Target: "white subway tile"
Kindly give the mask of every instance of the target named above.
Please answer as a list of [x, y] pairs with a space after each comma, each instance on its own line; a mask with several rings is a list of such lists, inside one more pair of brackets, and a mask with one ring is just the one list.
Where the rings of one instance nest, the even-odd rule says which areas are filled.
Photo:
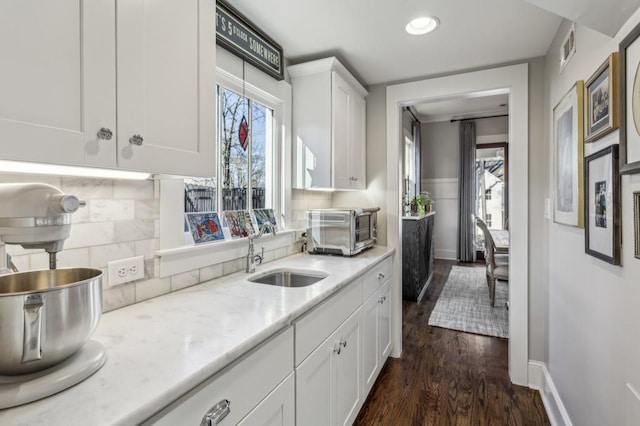
[[115, 241], [118, 242], [132, 241], [152, 239], [154, 238], [154, 221], [145, 219], [134, 219], [136, 220], [120, 221], [114, 222], [115, 230]]
[[131, 220], [135, 218], [134, 201], [132, 200], [109, 200], [102, 199], [98, 200], [91, 200], [88, 202], [90, 222], [100, 222], [124, 220]]
[[[104, 290], [102, 294], [102, 299], [103, 313], [105, 313], [135, 303], [135, 283], [129, 283], [110, 288]], [[103, 288], [106, 288], [105, 283], [107, 282], [106, 278], [103, 278]]]
[[165, 278], [155, 278], [143, 281], [139, 281], [135, 283], [135, 298], [136, 302], [139, 302], [171, 292], [171, 279], [167, 277]]
[[77, 211], [72, 214], [71, 215], [72, 220], [72, 224], [81, 223], [86, 223], [90, 221], [90, 214], [88, 204], [87, 206], [79, 208]]
[[231, 260], [223, 263], [223, 275], [228, 275], [237, 272], [241, 271], [245, 269], [246, 263], [246, 258], [238, 258], [240, 259]]
[[135, 256], [144, 256], [145, 259], [152, 259], [155, 257], [155, 253], [159, 248], [159, 239], [150, 239], [144, 240], [135, 241]]
[[43, 183], [51, 185], [61, 189], [61, 182], [59, 176], [36, 174], [8, 173], [0, 174], [0, 183]]
[[276, 259], [275, 254], [275, 250], [267, 250], [269, 251], [265, 251], [262, 263], [266, 263], [274, 261]]
[[222, 263], [217, 264], [206, 267], [200, 269], [200, 281], [203, 282], [211, 280], [222, 276], [223, 272], [223, 267]]
[[30, 256], [25, 254], [26, 255], [12, 256], [12, 261], [17, 269], [21, 272], [27, 271], [31, 269], [30, 262]]
[[49, 254], [41, 250], [40, 249], [39, 253], [29, 255], [30, 261], [30, 270], [38, 270], [49, 269]]
[[116, 260], [128, 258], [136, 256], [135, 249], [135, 242], [129, 242], [127, 243], [121, 243], [90, 247], [89, 249], [90, 263], [93, 267], [107, 267], [108, 262]]
[[154, 180], [116, 180], [114, 183], [114, 199], [154, 199]]
[[89, 258], [89, 248], [80, 248], [76, 249], [65, 249], [60, 252], [56, 254], [57, 260], [57, 267], [63, 268], [74, 267], [89, 267], [91, 266]]
[[144, 265], [145, 279], [149, 279], [153, 278], [157, 276], [155, 273], [155, 267], [154, 260], [152, 259], [148, 259], [144, 261]]
[[275, 251], [275, 259], [280, 259], [285, 257], [289, 254], [288, 253], [287, 247], [280, 247], [282, 248], [277, 248]]
[[160, 201], [157, 199], [153, 200], [135, 200], [135, 218], [140, 219], [159, 219], [160, 215]]
[[83, 177], [62, 177], [62, 190], [66, 193], [77, 197], [82, 200], [97, 199], [109, 199], [113, 197], [113, 181], [108, 179], [95, 179]]
[[176, 291], [199, 283], [199, 270], [195, 270], [171, 276], [171, 291]]
[[115, 242], [114, 237], [114, 222], [98, 222], [96, 223], [89, 223], [75, 224], [71, 226], [70, 236], [65, 242], [64, 246], [66, 249], [71, 248], [87, 247], [101, 245], [111, 244]]

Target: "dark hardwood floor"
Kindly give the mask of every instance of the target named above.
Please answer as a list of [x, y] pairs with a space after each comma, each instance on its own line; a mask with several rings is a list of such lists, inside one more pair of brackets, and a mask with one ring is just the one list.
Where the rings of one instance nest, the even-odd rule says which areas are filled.
[[511, 384], [508, 375], [508, 340], [428, 326], [428, 320], [451, 269], [455, 262], [437, 261], [432, 281], [421, 303], [403, 301], [403, 348], [402, 357], [388, 359], [355, 422], [358, 425], [549, 425], [539, 392]]

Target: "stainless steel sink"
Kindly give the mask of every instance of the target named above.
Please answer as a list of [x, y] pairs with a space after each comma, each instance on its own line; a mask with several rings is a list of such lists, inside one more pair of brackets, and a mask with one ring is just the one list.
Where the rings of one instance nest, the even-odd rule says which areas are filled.
[[254, 275], [248, 278], [248, 281], [258, 283], [284, 287], [305, 287], [317, 283], [329, 275], [320, 271], [296, 270], [288, 269], [276, 269], [260, 274]]

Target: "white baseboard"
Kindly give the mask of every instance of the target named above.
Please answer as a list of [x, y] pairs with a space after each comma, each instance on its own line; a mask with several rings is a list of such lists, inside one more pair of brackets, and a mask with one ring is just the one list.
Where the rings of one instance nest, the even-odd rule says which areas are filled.
[[550, 375], [545, 363], [537, 361], [530, 360], [528, 364], [528, 373], [529, 387], [539, 391], [548, 417], [552, 426], [571, 426], [573, 425], [564, 405]]
[[457, 252], [456, 250], [452, 250], [438, 249], [436, 247], [434, 255], [435, 259], [446, 260], [457, 260]]

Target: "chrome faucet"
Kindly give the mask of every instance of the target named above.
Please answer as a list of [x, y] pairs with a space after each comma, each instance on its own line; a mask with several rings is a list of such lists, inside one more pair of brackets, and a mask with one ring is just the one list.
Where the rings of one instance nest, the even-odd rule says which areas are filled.
[[262, 263], [264, 256], [264, 246], [262, 246], [261, 254], [255, 254], [254, 247], [254, 240], [259, 238], [264, 235], [265, 230], [268, 230], [275, 236], [277, 233], [275, 226], [270, 223], [272, 222], [266, 221], [261, 226], [258, 234], [251, 233], [248, 238], [249, 244], [248, 253], [246, 259], [246, 273], [252, 273], [256, 271], [256, 266]]

